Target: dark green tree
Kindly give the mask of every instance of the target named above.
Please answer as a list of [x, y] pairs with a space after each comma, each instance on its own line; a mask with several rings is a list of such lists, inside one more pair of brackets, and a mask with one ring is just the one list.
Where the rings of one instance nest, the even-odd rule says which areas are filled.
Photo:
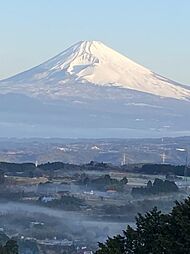
[[123, 184], [127, 184], [128, 182], [128, 181], [127, 177], [123, 177], [120, 182]]
[[149, 180], [147, 183], [147, 188], [150, 189], [152, 188], [152, 182]]
[[9, 240], [8, 240], [4, 246], [0, 246], [0, 254], [18, 254], [18, 246], [16, 241], [11, 239]]
[[190, 253], [190, 197], [183, 202], [176, 202], [176, 204], [171, 213], [170, 219], [168, 223], [169, 227], [168, 228], [168, 236], [167, 234], [169, 247], [171, 249], [171, 253], [176, 254], [183, 254]]
[[97, 251], [97, 254], [120, 254], [125, 253], [125, 238], [123, 236], [119, 235], [117, 235], [112, 238], [108, 238], [108, 239], [105, 244], [99, 243], [100, 250]]
[[177, 202], [170, 214], [163, 214], [155, 208], [148, 212], [144, 216], [139, 214], [136, 219], [136, 229], [129, 226], [127, 228], [122, 234], [112, 238], [108, 238], [108, 240], [104, 243], [100, 243], [98, 251], [95, 253], [100, 254], [166, 254], [190, 254], [190, 197], [182, 203]]

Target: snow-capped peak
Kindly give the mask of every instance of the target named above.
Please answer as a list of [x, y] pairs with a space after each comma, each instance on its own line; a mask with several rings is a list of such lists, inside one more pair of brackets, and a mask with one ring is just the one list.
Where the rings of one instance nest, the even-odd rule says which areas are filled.
[[45, 85], [52, 83], [60, 89], [64, 90], [63, 84], [67, 84], [72, 82], [72, 84], [83, 83], [89, 83], [101, 86], [117, 86], [125, 89], [129, 89], [152, 94], [164, 97], [169, 97], [177, 99], [190, 99], [190, 90], [172, 81], [167, 79], [132, 61], [126, 57], [103, 44], [101, 41], [80, 41], [56, 56], [36, 67], [32, 69], [8, 79], [6, 83], [10, 81], [24, 84], [43, 84], [43, 90], [45, 89]]
[[[116, 83], [121, 77], [117, 78], [113, 75], [118, 76], [118, 74], [122, 74], [121, 71], [127, 65], [128, 71], [134, 71], [139, 68], [143, 72], [149, 72], [149, 70], [135, 63], [126, 57], [108, 47], [100, 41], [80, 41], [50, 60], [43, 64], [45, 68], [50, 69], [57, 69], [66, 70], [70, 73], [76, 74], [80, 77], [86, 78], [87, 80], [96, 84], [101, 84]], [[97, 70], [97, 66], [100, 72], [100, 68], [105, 73], [94, 75]], [[105, 72], [108, 67], [111, 68], [109, 73]], [[89, 78], [93, 74], [94, 79]], [[118, 70], [120, 72], [117, 74]]]

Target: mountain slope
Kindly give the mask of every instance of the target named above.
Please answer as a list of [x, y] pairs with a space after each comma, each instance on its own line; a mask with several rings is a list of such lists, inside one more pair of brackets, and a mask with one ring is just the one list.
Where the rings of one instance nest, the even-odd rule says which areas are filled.
[[0, 82], [0, 136], [8, 136], [31, 137], [35, 136], [46, 137], [80, 137], [84, 138], [111, 137], [157, 137], [166, 136], [189, 135], [190, 117], [190, 92], [189, 88], [162, 77], [147, 69], [137, 64], [101, 43], [94, 41], [83, 41], [77, 43], [51, 59], [31, 69]]
[[[53, 58], [32, 69], [17, 75], [1, 82], [1, 90], [11, 91], [11, 89], [21, 92], [27, 92], [31, 95], [43, 95], [52, 97], [67, 96], [71, 95], [73, 91], [68, 91], [67, 84], [80, 84], [80, 86], [85, 83], [103, 86], [119, 87], [125, 89], [130, 89], [163, 97], [168, 97], [178, 99], [190, 99], [190, 90], [181, 86], [175, 82], [167, 79], [139, 65], [100, 42], [94, 41], [81, 41], [72, 46]], [[10, 87], [10, 84], [14, 84], [14, 87]]]

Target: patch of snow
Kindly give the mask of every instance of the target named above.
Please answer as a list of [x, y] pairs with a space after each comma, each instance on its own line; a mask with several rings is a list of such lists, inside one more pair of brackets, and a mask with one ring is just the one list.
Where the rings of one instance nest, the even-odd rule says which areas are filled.
[[102, 150], [100, 148], [96, 146], [92, 146], [91, 149], [92, 150]]

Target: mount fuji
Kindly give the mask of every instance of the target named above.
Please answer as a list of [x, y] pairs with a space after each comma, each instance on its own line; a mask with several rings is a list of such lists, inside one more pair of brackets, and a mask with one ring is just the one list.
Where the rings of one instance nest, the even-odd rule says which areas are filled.
[[189, 133], [190, 115], [189, 109], [190, 105], [190, 87], [183, 85], [161, 76], [142, 66], [134, 62], [98, 41], [82, 41], [77, 43], [51, 59], [31, 69], [4, 80], [0, 80], [0, 126], [1, 136], [48, 136], [53, 137], [57, 136], [66, 137], [145, 137], [185, 135]]

